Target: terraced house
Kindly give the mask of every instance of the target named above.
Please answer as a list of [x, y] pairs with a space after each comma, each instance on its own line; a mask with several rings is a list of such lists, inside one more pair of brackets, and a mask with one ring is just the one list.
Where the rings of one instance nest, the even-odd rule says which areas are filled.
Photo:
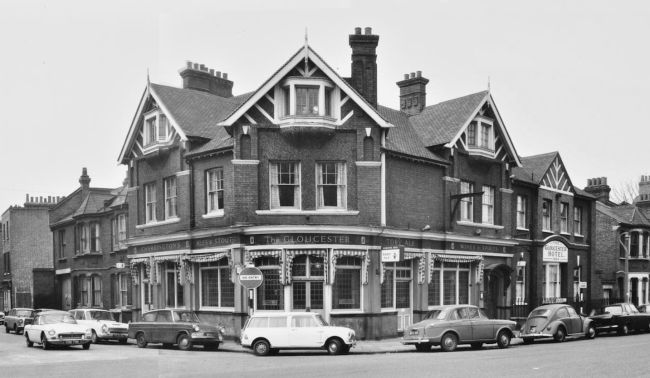
[[492, 316], [507, 317], [515, 300], [511, 277], [519, 255], [515, 256], [515, 198], [512, 182], [514, 168], [523, 166], [489, 90], [427, 106], [426, 87], [429, 81], [417, 70], [396, 83], [400, 89], [399, 110], [377, 104], [377, 51], [379, 36], [358, 27], [348, 40], [352, 51], [350, 77], [343, 77], [306, 43], [280, 67], [266, 67], [272, 74], [252, 92], [233, 95], [234, 82], [225, 74], [189, 61], [180, 73], [184, 86], [177, 88], [148, 82], [118, 159], [128, 167], [128, 256], [132, 275], [134, 317], [150, 308], [183, 307], [197, 310], [202, 318], [223, 323], [231, 335], [238, 335], [249, 309], [247, 294], [237, 282], [237, 272], [251, 264], [263, 271], [264, 283], [255, 291], [252, 304], [255, 311], [315, 311], [323, 314], [331, 323], [350, 326], [363, 338], [394, 336], [437, 304], [472, 303], [485, 308]]

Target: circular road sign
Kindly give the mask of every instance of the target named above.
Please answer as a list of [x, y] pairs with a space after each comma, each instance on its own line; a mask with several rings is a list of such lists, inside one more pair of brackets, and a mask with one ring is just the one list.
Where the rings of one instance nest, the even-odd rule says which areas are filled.
[[254, 289], [260, 286], [263, 281], [263, 277], [262, 273], [258, 268], [254, 267], [246, 267], [240, 272], [239, 277], [239, 281], [241, 285], [248, 289]]

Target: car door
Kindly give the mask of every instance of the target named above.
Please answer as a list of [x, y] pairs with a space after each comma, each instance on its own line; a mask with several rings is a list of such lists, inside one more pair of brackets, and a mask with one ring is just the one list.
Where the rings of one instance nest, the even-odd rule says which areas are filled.
[[289, 330], [289, 343], [291, 346], [313, 348], [322, 346], [324, 343], [323, 336], [325, 328], [318, 325], [312, 314], [301, 315], [295, 315], [291, 316], [291, 322]]
[[472, 331], [472, 340], [492, 340], [496, 339], [494, 321], [488, 318], [484, 313], [474, 306], [468, 307], [469, 318], [471, 323]]
[[268, 316], [268, 324], [267, 328], [260, 330], [259, 336], [266, 337], [269, 341], [272, 347], [289, 347], [293, 346], [289, 342], [289, 321], [288, 316]]
[[40, 316], [35, 316], [33, 323], [30, 328], [32, 328], [27, 332], [27, 336], [31, 342], [40, 342], [40, 332], [38, 332], [38, 330], [41, 326], [41, 321]]
[[453, 329], [458, 333], [459, 337], [459, 342], [465, 342], [473, 340], [472, 333], [472, 326], [471, 322], [469, 318], [469, 312], [467, 307], [459, 307], [454, 310], [450, 315], [449, 322], [449, 327]]
[[160, 310], [157, 314], [155, 327], [153, 327], [153, 337], [156, 339], [151, 342], [170, 343], [176, 343], [176, 332], [174, 332], [174, 322], [173, 318], [172, 311], [168, 310]]
[[580, 333], [584, 331], [583, 326], [583, 322], [582, 318], [578, 315], [574, 308], [570, 306], [567, 306], [566, 309], [568, 313], [568, 323], [569, 321], [571, 325], [570, 327], [571, 329], [567, 331], [570, 334]]
[[143, 331], [145, 335], [145, 340], [148, 342], [152, 342], [154, 339], [153, 332], [156, 328], [156, 322], [155, 324], [158, 310], [153, 312], [149, 312], [144, 314], [142, 319], [139, 323], [139, 328], [135, 331]]

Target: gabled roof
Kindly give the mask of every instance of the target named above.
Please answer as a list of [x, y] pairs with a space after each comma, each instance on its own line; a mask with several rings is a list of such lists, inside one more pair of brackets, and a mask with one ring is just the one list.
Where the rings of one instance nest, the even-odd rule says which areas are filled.
[[630, 225], [650, 227], [650, 221], [639, 208], [634, 205], [627, 204], [625, 205], [608, 206], [598, 201], [596, 204], [598, 211], [612, 218], [618, 222]]
[[113, 194], [111, 189], [106, 189], [90, 188], [88, 194], [82, 201], [81, 205], [75, 211], [72, 215], [72, 217], [77, 217], [83, 215], [94, 215], [103, 212], [105, 208], [105, 201], [110, 200], [116, 195]]
[[450, 162], [439, 156], [425, 147], [422, 142], [422, 138], [417, 134], [409, 120], [409, 115], [403, 112], [382, 106], [378, 106], [379, 113], [394, 126], [389, 133], [386, 139], [385, 149], [391, 151], [433, 161], [446, 164]]
[[233, 111], [226, 119], [219, 123], [220, 126], [231, 126], [239, 119], [281, 80], [298, 64], [306, 58], [314, 64], [348, 96], [353, 101], [381, 127], [392, 127], [392, 125], [383, 118], [375, 108], [371, 105], [346, 81], [342, 78], [310, 47], [306, 45], [299, 50], [252, 94], [249, 98]]
[[148, 101], [155, 100], [160, 109], [167, 117], [171, 125], [178, 133], [182, 141], [189, 138], [202, 138], [208, 140], [226, 138], [227, 132], [221, 127], [214, 127], [251, 95], [249, 93], [230, 98], [226, 98], [197, 90], [180, 88], [151, 83], [150, 82], [144, 92], [121, 151], [118, 161], [124, 164], [126, 156], [136, 139], [141, 125], [142, 115]]
[[479, 92], [426, 107], [421, 113], [410, 117], [410, 121], [416, 132], [420, 135], [425, 146], [429, 147], [443, 145], [448, 148], [452, 148], [460, 138], [469, 124], [478, 114], [485, 104], [489, 105], [493, 111], [506, 148], [516, 165], [521, 165], [518, 155], [492, 97], [488, 90]]
[[515, 174], [515, 178], [521, 181], [528, 182], [538, 185], [540, 184], [544, 176], [548, 170], [551, 164], [559, 153], [556, 151], [553, 152], [525, 157], [521, 157], [522, 166], [513, 168], [513, 174]]

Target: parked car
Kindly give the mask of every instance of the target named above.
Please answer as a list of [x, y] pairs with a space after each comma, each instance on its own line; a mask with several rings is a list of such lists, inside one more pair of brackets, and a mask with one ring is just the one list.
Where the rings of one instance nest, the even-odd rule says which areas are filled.
[[648, 304], [644, 304], [637, 307], [638, 311], [642, 313], [650, 313], [650, 305]]
[[166, 309], [150, 311], [144, 314], [141, 321], [128, 323], [128, 337], [135, 339], [138, 347], [144, 348], [150, 343], [162, 343], [165, 348], [177, 344], [179, 349], [184, 350], [190, 350], [195, 345], [202, 345], [206, 349], [216, 350], [223, 340], [224, 328], [218, 325], [201, 323], [197, 315], [192, 311], [181, 309]]
[[0, 325], [3, 325], [5, 320], [5, 313], [1, 311], [0, 312]]
[[128, 339], [128, 324], [115, 321], [112, 313], [106, 310], [98, 309], [76, 309], [70, 311], [71, 316], [80, 324], [92, 329], [92, 342], [94, 343], [105, 340], [118, 340], [121, 344], [126, 344]]
[[311, 312], [284, 312], [282, 313], [262, 313], [251, 316], [246, 323], [241, 335], [241, 346], [252, 349], [257, 356], [264, 356], [270, 354], [275, 354], [282, 349], [325, 349], [330, 354], [348, 353], [350, 349], [356, 345], [356, 338], [355, 331], [347, 327], [329, 326], [319, 314]]
[[640, 313], [632, 303], [619, 303], [602, 307], [595, 315], [589, 317], [594, 321], [592, 323], [598, 332], [610, 332], [615, 331], [620, 335], [627, 335], [630, 330], [645, 331], [650, 331], [650, 314], [646, 313]]
[[445, 351], [453, 351], [461, 344], [469, 344], [474, 348], [480, 348], [485, 343], [496, 343], [499, 348], [507, 348], [514, 335], [515, 322], [509, 320], [489, 319], [484, 311], [475, 306], [467, 305], [450, 305], [446, 306], [436, 306], [429, 311], [423, 320], [410, 326], [405, 330], [402, 343], [406, 345], [414, 345], [417, 351], [429, 351], [433, 345], [440, 346]]
[[596, 335], [596, 331], [592, 319], [578, 314], [572, 306], [564, 304], [551, 304], [541, 306], [536, 308], [529, 314], [520, 334], [525, 344], [529, 344], [538, 338], [552, 338], [559, 342], [563, 342], [568, 337], [584, 336], [588, 339], [593, 339]]
[[91, 329], [79, 324], [72, 318], [68, 312], [56, 310], [54, 311], [43, 311], [36, 315], [32, 324], [25, 326], [24, 333], [27, 347], [31, 347], [36, 343], [40, 343], [45, 351], [55, 345], [66, 346], [76, 345], [80, 345], [86, 350], [90, 348], [92, 334]]
[[23, 330], [25, 326], [32, 323], [33, 317], [33, 309], [29, 308], [12, 308], [9, 312], [5, 317], [5, 330], [8, 334], [11, 330], [16, 334], [20, 334]]

